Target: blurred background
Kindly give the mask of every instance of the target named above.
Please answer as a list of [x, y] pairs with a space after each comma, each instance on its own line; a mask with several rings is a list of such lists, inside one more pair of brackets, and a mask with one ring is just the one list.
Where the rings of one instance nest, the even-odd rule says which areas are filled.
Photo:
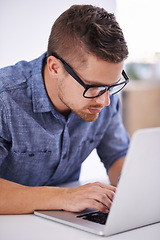
[[[160, 18], [159, 11], [160, 7], [159, 0], [90, 0], [60, 0], [56, 1], [52, 0], [0, 0], [0, 68], [4, 67], [8, 65], [14, 64], [20, 60], [25, 60], [29, 61], [39, 56], [46, 51], [49, 34], [54, 21], [62, 12], [74, 4], [90, 4], [99, 6], [105, 8], [106, 10], [115, 14], [120, 25], [123, 30], [128, 46], [130, 53], [125, 65], [125, 68], [131, 80], [120, 96], [122, 103], [122, 116], [124, 124], [131, 138], [135, 130], [142, 128], [155, 127], [160, 126], [160, 37], [159, 26]], [[94, 150], [84, 163], [82, 167], [81, 179], [91, 179], [97, 177], [106, 177], [106, 172], [99, 160], [95, 150]], [[92, 172], [88, 170], [92, 168]]]
[[126, 70], [131, 80], [130, 84], [127, 87], [122, 94], [122, 113], [123, 121], [131, 137], [135, 130], [140, 128], [155, 127], [160, 126], [160, 32], [158, 28], [158, 24], [160, 21], [160, 14], [159, 16], [160, 5], [159, 0], [128, 0], [116, 0], [116, 10], [117, 18], [122, 28], [128, 44], [130, 54], [128, 59], [126, 62]]

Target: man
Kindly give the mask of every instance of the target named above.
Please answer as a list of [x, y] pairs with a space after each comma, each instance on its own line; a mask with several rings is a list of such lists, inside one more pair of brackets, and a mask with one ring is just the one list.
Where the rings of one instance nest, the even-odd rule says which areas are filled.
[[[14, 65], [0, 70], [0, 178], [0, 214], [16, 214], [31, 213], [37, 209], [61, 209], [69, 211], [80, 211], [90, 207], [103, 212], [108, 212], [116, 190], [116, 186], [128, 147], [129, 141], [128, 136], [121, 121], [118, 96], [116, 93], [122, 89], [128, 82], [128, 78], [123, 70], [124, 62], [128, 54], [126, 43], [122, 32], [113, 14], [109, 14], [103, 9], [89, 5], [74, 5], [62, 14], [53, 25], [48, 45], [48, 51], [39, 58], [29, 62], [22, 61]], [[106, 169], [112, 185], [108, 185], [97, 182], [74, 188], [61, 188], [56, 186], [59, 184], [78, 180], [81, 164], [95, 147]], [[121, 82], [122, 73], [125, 79]]]

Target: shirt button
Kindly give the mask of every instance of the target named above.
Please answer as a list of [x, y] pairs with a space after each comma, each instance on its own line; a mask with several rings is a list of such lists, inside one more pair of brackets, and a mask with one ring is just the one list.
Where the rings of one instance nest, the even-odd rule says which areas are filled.
[[31, 153], [30, 152], [29, 157], [33, 157], [34, 155], [35, 154]]

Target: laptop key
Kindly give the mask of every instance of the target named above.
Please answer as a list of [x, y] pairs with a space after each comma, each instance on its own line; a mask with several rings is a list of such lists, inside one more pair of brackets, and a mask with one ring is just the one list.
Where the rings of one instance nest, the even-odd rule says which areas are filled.
[[76, 216], [79, 218], [83, 218], [82, 219], [90, 221], [104, 225], [105, 225], [108, 215], [108, 213], [103, 213], [99, 211], [95, 212], [85, 214]]

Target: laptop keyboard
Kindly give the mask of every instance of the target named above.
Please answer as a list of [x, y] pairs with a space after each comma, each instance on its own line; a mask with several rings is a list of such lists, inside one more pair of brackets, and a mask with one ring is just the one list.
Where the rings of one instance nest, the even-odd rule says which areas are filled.
[[108, 213], [103, 213], [99, 211], [98, 212], [94, 212], [81, 215], [76, 216], [79, 218], [83, 218], [82, 219], [90, 221], [104, 225], [105, 225], [108, 215]]

